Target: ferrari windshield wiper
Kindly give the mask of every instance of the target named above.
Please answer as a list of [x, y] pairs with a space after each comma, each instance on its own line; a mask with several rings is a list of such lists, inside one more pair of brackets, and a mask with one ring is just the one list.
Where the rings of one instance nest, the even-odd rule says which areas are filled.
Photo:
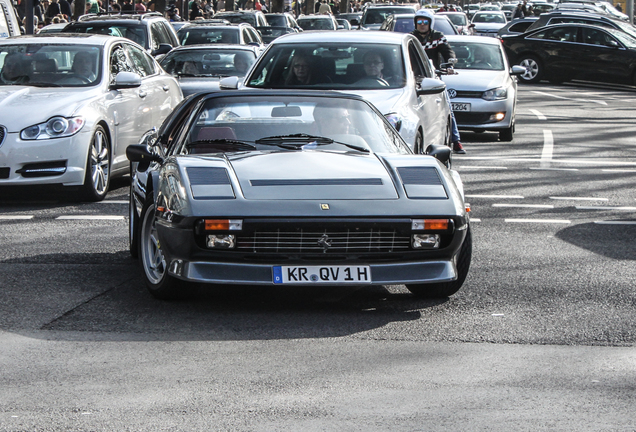
[[256, 144], [271, 145], [275, 145], [283, 148], [292, 149], [310, 149], [319, 146], [334, 144], [342, 145], [361, 152], [369, 152], [369, 149], [362, 147], [346, 143], [335, 141], [331, 138], [319, 136], [315, 136], [302, 133], [299, 134], [285, 135], [262, 138], [255, 141]]
[[29, 82], [22, 84], [28, 86], [43, 87], [62, 87], [62, 85], [56, 83], [40, 82]]
[[253, 150], [258, 149], [250, 142], [231, 139], [211, 139], [209, 140], [200, 140], [189, 143], [184, 146], [189, 150], [195, 149], [195, 151], [191, 153], [198, 153], [204, 150], [208, 150], [215, 149], [221, 151]]

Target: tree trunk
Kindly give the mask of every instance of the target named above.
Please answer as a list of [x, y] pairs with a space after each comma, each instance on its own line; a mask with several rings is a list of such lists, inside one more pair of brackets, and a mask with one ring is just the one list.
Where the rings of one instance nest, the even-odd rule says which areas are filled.
[[340, 13], [349, 13], [350, 11], [350, 1], [348, 0], [341, 0], [339, 5], [339, 9]]
[[85, 14], [86, 6], [85, 1], [83, 0], [76, 0], [72, 3], [74, 4], [73, 17], [76, 21], [80, 16]]
[[282, 0], [271, 0], [271, 12], [274, 13], [282, 13], [284, 10], [284, 1]]

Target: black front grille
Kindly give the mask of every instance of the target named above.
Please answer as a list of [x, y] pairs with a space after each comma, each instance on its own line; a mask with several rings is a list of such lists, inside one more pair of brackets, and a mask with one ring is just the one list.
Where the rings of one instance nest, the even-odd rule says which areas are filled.
[[477, 125], [487, 123], [494, 123], [498, 120], [490, 120], [490, 118], [494, 113], [486, 112], [488, 113], [474, 112], [476, 113], [466, 112], [459, 112], [455, 111], [454, 115], [458, 124], [463, 125]]
[[[484, 92], [482, 91], [456, 91], [456, 97], [459, 98], [481, 98]], [[452, 98], [450, 102], [453, 102]]]
[[0, 147], [3, 144], [6, 136], [6, 128], [0, 126]]
[[249, 236], [240, 236], [237, 240], [237, 249], [253, 252], [266, 253], [321, 253], [332, 254], [355, 253], [396, 252], [408, 250], [410, 243], [410, 236], [401, 234], [394, 229], [330, 229], [318, 230], [309, 228], [292, 230], [278, 229], [274, 231], [258, 231]]
[[10, 174], [10, 168], [8, 167], [4, 167], [0, 168], [0, 179], [5, 179], [9, 178]]

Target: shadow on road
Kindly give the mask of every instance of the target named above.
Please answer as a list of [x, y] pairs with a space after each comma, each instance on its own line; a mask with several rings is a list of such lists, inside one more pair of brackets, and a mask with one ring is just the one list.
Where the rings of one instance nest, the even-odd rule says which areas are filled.
[[626, 239], [632, 239], [636, 238], [636, 225], [625, 225], [620, 229], [616, 229], [616, 225], [607, 225], [590, 223], [572, 225], [555, 233], [555, 237], [586, 250], [612, 259], [621, 260], [636, 260], [636, 248], [633, 247], [633, 240], [629, 240], [626, 244]]
[[[272, 287], [198, 285], [188, 286], [184, 299], [171, 302], [156, 300], [146, 290], [136, 262], [122, 251], [112, 254], [59, 254], [34, 256], [0, 262], [0, 268], [16, 266], [33, 274], [28, 278], [2, 276], [4, 284], [14, 282], [0, 297], [4, 317], [0, 321], [0, 329], [31, 337], [61, 340], [253, 340], [339, 337], [381, 328], [393, 323], [420, 319], [422, 310], [446, 303], [448, 299], [429, 301], [415, 298], [403, 286], [369, 287]], [[46, 268], [51, 274], [44, 279], [33, 275]], [[30, 306], [33, 297], [42, 307]], [[35, 314], [30, 319], [23, 314]]]

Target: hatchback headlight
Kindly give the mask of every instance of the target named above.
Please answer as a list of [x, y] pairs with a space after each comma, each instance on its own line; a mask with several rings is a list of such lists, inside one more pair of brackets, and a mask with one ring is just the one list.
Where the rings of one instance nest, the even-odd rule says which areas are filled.
[[503, 88], [495, 88], [497, 89], [493, 89], [485, 91], [482, 95], [482, 99], [489, 101], [499, 100], [508, 98], [507, 97], [507, 90]]
[[80, 116], [77, 117], [67, 118], [60, 116], [56, 116], [43, 123], [37, 124], [26, 128], [21, 131], [20, 136], [22, 140], [37, 140], [57, 138], [72, 136], [81, 130], [85, 122], [84, 118]]

